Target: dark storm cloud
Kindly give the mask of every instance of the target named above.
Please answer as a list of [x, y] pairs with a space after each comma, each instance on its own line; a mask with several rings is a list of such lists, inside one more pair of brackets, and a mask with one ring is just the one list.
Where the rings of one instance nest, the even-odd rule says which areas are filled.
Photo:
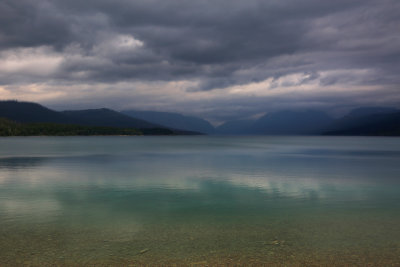
[[[309, 0], [274, 0], [270, 1], [252, 0], [201, 0], [197, 1], [181, 0], [83, 0], [0, 0], [0, 61], [9, 61], [0, 71], [0, 84], [53, 82], [84, 83], [114, 83], [124, 81], [141, 82], [190, 80], [197, 83], [186, 88], [189, 93], [227, 88], [231, 86], [255, 83], [271, 78], [275, 80], [288, 75], [299, 73], [304, 76], [300, 80], [281, 82], [279, 86], [298, 86], [318, 81], [322, 91], [325, 86], [380, 85], [383, 96], [386, 87], [400, 84], [399, 72], [400, 68], [400, 2], [395, 0], [343, 0], [331, 1]], [[27, 53], [40, 54], [45, 66], [47, 61], [54, 65], [53, 72], [49, 69], [32, 71], [28, 67], [34, 63], [15, 63], [15, 57], [22, 62]], [[274, 90], [273, 83], [265, 90]], [[242, 100], [249, 105], [250, 99]]]
[[20, 0], [16, 1], [12, 0], [2, 0], [0, 3], [0, 48], [25, 47], [30, 47], [44, 45], [50, 45], [56, 47], [62, 46], [71, 41], [69, 26], [69, 23], [64, 16], [59, 16], [56, 8], [46, 1], [38, 1]]

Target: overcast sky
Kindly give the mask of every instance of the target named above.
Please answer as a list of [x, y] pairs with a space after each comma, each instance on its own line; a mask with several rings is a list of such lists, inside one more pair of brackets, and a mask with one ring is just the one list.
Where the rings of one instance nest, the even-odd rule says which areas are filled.
[[293, 108], [313, 108], [339, 113], [358, 106], [400, 106], [400, 1], [396, 0], [226, 0], [0, 0], [0, 98], [34, 101], [55, 109], [70, 109], [108, 107], [118, 110], [129, 109], [171, 111], [202, 116], [215, 122], [220, 122], [228, 119], [254, 117], [269, 111]]

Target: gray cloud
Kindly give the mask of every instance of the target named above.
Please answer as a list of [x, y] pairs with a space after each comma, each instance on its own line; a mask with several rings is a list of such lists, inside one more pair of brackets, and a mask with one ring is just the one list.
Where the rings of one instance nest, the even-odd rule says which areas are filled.
[[[279, 87], [301, 86], [316, 82], [321, 89], [310, 98], [310, 104], [315, 103], [316, 98], [325, 98], [323, 92], [332, 88], [347, 87], [374, 86], [383, 99], [395, 86], [400, 84], [400, 38], [398, 33], [400, 26], [400, 3], [395, 0], [340, 0], [336, 1], [296, 0], [263, 1], [259, 0], [212, 0], [195, 1], [173, 0], [144, 0], [138, 1], [110, 0], [35, 0], [1, 0], [0, 6], [0, 62], [4, 63], [0, 70], [0, 85], [7, 86], [40, 83], [63, 84], [67, 83], [76, 87], [82, 84], [108, 84], [108, 90], [113, 90], [113, 84], [123, 82], [166, 82], [191, 81], [186, 89], [187, 94], [205, 91], [210, 92], [224, 90], [233, 86], [244, 86], [272, 79], [272, 83], [264, 90], [274, 90]], [[247, 107], [252, 112], [261, 111], [250, 108], [261, 98], [250, 93], [234, 102], [208, 99], [204, 106], [220, 105], [235, 110], [231, 105]], [[279, 83], [273, 82], [280, 78], [301, 73], [302, 79], [293, 81], [289, 79]], [[158, 98], [169, 91], [159, 88]], [[337, 98], [330, 98], [333, 104], [340, 105]], [[292, 102], [296, 101], [283, 101], [284, 95], [275, 101]]]

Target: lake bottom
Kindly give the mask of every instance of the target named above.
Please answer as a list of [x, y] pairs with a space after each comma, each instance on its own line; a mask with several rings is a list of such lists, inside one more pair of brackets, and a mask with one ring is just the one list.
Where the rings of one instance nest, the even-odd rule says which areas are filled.
[[141, 265], [145, 264], [158, 265], [227, 265], [234, 264], [309, 266], [333, 265], [340, 266], [346, 265], [359, 266], [398, 266], [400, 262], [400, 235], [398, 230], [400, 219], [399, 215], [389, 214], [381, 211], [345, 212], [341, 210], [319, 211], [312, 210], [304, 211], [285, 211], [267, 217], [252, 215], [245, 218], [230, 217], [218, 218], [181, 218], [177, 221], [160, 221], [141, 224], [125, 222], [121, 224], [121, 220], [109, 221], [105, 224], [90, 225], [73, 223], [69, 224], [44, 224], [8, 225], [3, 223], [0, 232], [1, 239], [0, 246], [2, 266], [32, 265], [36, 266], [53, 265], [97, 265]]

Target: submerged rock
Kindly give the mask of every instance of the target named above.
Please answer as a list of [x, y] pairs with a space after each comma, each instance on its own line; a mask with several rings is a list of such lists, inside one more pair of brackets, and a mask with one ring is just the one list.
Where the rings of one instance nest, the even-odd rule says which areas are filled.
[[143, 254], [149, 251], [151, 249], [146, 249], [148, 248], [141, 250], [139, 253], [139, 254]]

